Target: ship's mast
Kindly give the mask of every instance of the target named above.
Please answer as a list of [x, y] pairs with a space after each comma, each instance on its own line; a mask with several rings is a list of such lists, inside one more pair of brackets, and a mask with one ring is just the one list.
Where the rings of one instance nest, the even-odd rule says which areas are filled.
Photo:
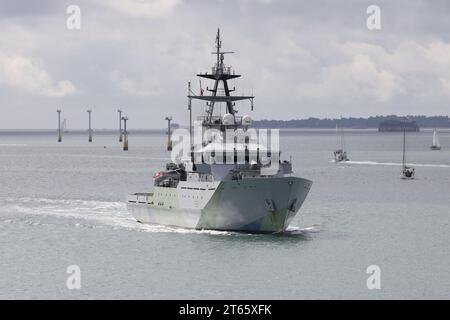
[[[201, 96], [193, 95], [191, 91], [188, 96], [189, 99], [197, 99], [206, 101], [208, 107], [206, 120], [203, 125], [212, 126], [216, 125], [213, 121], [213, 114], [216, 101], [217, 102], [225, 102], [227, 106], [227, 113], [231, 114], [235, 118], [236, 111], [234, 108], [234, 102], [236, 101], [249, 99], [253, 102], [254, 96], [231, 96], [231, 92], [235, 91], [236, 88], [230, 89], [228, 85], [228, 80], [240, 77], [241, 75], [231, 74], [231, 68], [224, 65], [224, 55], [234, 53], [230, 51], [221, 51], [222, 45], [222, 41], [220, 37], [220, 30], [218, 28], [216, 38], [216, 51], [211, 53], [216, 55], [216, 64], [212, 69], [212, 73], [197, 74], [198, 77], [209, 79], [214, 81], [214, 85], [212, 89], [207, 87], [206, 90], [212, 93], [208, 96], [199, 95]], [[223, 83], [223, 94], [219, 95], [218, 90], [220, 81]], [[223, 126], [219, 127], [223, 130]]]

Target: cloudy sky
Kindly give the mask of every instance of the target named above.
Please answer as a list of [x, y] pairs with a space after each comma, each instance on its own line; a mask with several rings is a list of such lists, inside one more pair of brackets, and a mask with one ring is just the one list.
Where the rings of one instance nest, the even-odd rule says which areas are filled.
[[[61, 108], [70, 128], [83, 128], [87, 121], [86, 108], [92, 109], [94, 128], [114, 128], [117, 124], [117, 107], [124, 109], [130, 118], [130, 128], [159, 128], [164, 126], [164, 116], [171, 114], [180, 124], [187, 123], [186, 84], [192, 80], [194, 91], [198, 91], [199, 83], [195, 76], [197, 72], [209, 70], [214, 61], [212, 52], [217, 27], [221, 28], [224, 49], [237, 52], [224, 60], [243, 76], [236, 84], [238, 93], [255, 94], [255, 111], [251, 114], [254, 119], [286, 119], [311, 117], [364, 116], [388, 114], [402, 114], [448, 115], [450, 107], [450, 0], [371, 1], [225, 0], [23, 0], [0, 0], [0, 129], [21, 128], [54, 128], [56, 123], [56, 109]], [[368, 6], [373, 4], [381, 7], [381, 30], [368, 30], [366, 23]], [[81, 30], [67, 29], [67, 8], [76, 4], [81, 10]], [[250, 113], [247, 103], [240, 105], [240, 114]], [[199, 101], [193, 105], [198, 112], [205, 108]]]

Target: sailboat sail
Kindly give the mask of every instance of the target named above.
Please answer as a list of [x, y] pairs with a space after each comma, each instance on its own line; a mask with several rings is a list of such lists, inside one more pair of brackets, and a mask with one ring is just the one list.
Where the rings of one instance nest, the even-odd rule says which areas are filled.
[[61, 125], [61, 128], [62, 132], [67, 132], [67, 121], [68, 120], [64, 119]]
[[432, 145], [430, 147], [431, 150], [441, 150], [441, 148], [438, 135], [436, 129], [434, 129], [433, 134], [433, 138]]
[[431, 144], [435, 147], [440, 147], [439, 137], [438, 137], [436, 129], [434, 129], [433, 136], [433, 144]]

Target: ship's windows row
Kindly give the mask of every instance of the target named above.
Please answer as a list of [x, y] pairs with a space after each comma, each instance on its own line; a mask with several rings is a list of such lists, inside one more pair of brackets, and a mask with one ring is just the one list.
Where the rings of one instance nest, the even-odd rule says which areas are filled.
[[[181, 189], [190, 190], [199, 190], [204, 191], [208, 189], [202, 188], [197, 188], [185, 187], [181, 187]], [[210, 188], [207, 190], [215, 190], [214, 188]]]
[[202, 201], [203, 197], [204, 196], [197, 196], [185, 195], [180, 196], [183, 198], [201, 199]]

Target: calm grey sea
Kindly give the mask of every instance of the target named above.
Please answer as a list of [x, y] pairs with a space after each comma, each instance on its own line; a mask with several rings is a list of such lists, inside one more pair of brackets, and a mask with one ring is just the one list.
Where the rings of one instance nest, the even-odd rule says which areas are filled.
[[[137, 224], [127, 211], [124, 201], [127, 193], [150, 190], [152, 183], [152, 173], [164, 164], [169, 155], [164, 149], [165, 138], [162, 133], [130, 135], [130, 151], [123, 152], [115, 134], [94, 135], [94, 143], [88, 144], [86, 135], [66, 134], [63, 143], [57, 144], [55, 134], [18, 133], [0, 134], [0, 298], [63, 298], [125, 298], [166, 299], [170, 298], [219, 299], [249, 299], [360, 298], [365, 299], [450, 298], [450, 193], [450, 132], [440, 132], [442, 151], [430, 151], [432, 131], [408, 134], [408, 158], [416, 167], [416, 180], [410, 181], [400, 180], [402, 134], [360, 130], [347, 132], [346, 139], [350, 162], [345, 164], [331, 163], [333, 149], [337, 145], [335, 131], [287, 131], [280, 134], [284, 158], [292, 157], [296, 174], [314, 181], [311, 191], [299, 213], [292, 223], [292, 231], [285, 235], [254, 235], [223, 232], [205, 232]], [[81, 290], [68, 290], [66, 268], [71, 265], [79, 265], [81, 272]], [[368, 290], [366, 268], [375, 264], [381, 269], [381, 289]]]

